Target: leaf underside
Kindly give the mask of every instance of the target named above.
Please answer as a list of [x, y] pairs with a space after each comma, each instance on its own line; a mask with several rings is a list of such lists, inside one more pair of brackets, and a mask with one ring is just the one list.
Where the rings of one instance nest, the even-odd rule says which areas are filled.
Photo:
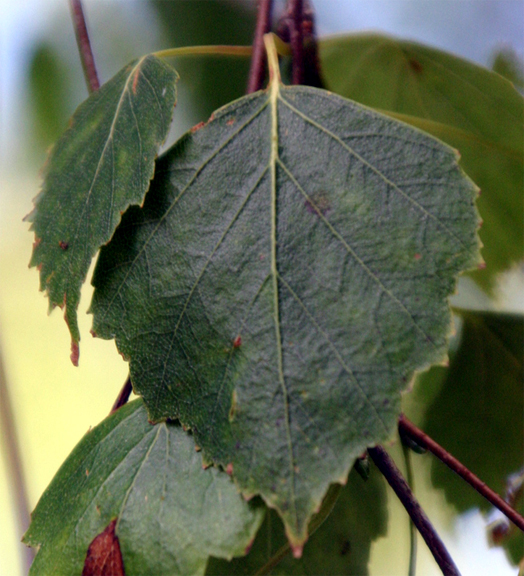
[[[26, 543], [39, 549], [31, 568], [30, 575], [79, 575], [85, 566], [107, 564], [108, 548], [114, 565], [115, 545], [120, 548], [126, 576], [141, 576], [148, 574], [196, 575], [204, 573], [209, 555], [230, 559], [235, 555], [244, 554], [263, 519], [263, 506], [245, 502], [227, 474], [215, 468], [202, 469], [202, 455], [195, 451], [194, 439], [178, 425], [165, 423], [154, 425], [148, 423], [146, 411], [141, 400], [136, 400], [119, 410], [86, 435], [63, 465], [41, 498], [32, 516], [32, 523], [24, 538]], [[103, 543], [109, 534], [113, 536], [111, 546]]]
[[77, 313], [81, 286], [85, 279], [92, 258], [101, 246], [109, 241], [121, 219], [121, 215], [130, 205], [142, 203], [153, 175], [156, 155], [167, 134], [176, 98], [175, 83], [179, 75], [172, 68], [154, 56], [146, 56], [129, 64], [83, 103], [73, 116], [69, 128], [55, 145], [46, 164], [42, 190], [35, 200], [35, 209], [27, 217], [36, 236], [30, 266], [37, 266], [40, 271], [40, 288], [47, 291], [50, 307], [65, 306], [65, 317], [70, 329], [73, 345], [72, 361], [77, 360], [79, 335]]
[[95, 334], [116, 339], [119, 350], [129, 360], [133, 388], [143, 397], [151, 419], [178, 418], [191, 428], [206, 460], [232, 468], [235, 480], [246, 496], [258, 494], [283, 517], [289, 539], [297, 551], [307, 538], [307, 524], [331, 482], [344, 482], [356, 457], [367, 447], [389, 439], [400, 409], [400, 396], [416, 370], [443, 359], [450, 328], [448, 297], [455, 289], [457, 273], [478, 264], [476, 189], [460, 170], [453, 150], [427, 135], [325, 91], [303, 87], [284, 87], [273, 82], [269, 91], [247, 96], [219, 110], [205, 127], [184, 137], [157, 162], [157, 171], [143, 208], [130, 208], [110, 244], [102, 249], [93, 280], [95, 291], [92, 304]]
[[524, 258], [524, 215], [522, 209], [524, 182], [524, 99], [506, 79], [487, 69], [453, 55], [415, 43], [377, 34], [356, 34], [325, 39], [319, 43], [323, 73], [328, 87], [336, 93], [391, 114], [395, 117], [435, 136], [458, 150], [461, 156], [460, 165], [482, 190], [477, 204], [484, 222], [480, 234], [486, 268], [470, 273], [474, 280], [489, 293], [493, 288], [497, 274]]

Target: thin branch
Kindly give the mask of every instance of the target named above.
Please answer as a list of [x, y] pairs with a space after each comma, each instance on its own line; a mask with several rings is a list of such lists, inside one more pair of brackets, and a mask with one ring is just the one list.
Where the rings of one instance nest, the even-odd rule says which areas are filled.
[[[410, 550], [409, 563], [408, 576], [416, 576], [417, 548], [417, 534], [416, 527], [411, 516], [410, 519]], [[406, 469], [406, 476], [407, 482], [412, 492], [414, 492], [414, 480], [413, 469], [411, 459], [411, 449], [402, 442], [402, 446]]]
[[[296, 75], [293, 82], [296, 83], [301, 75], [299, 84], [320, 88], [324, 88], [324, 83], [321, 76], [321, 72], [320, 61], [318, 51], [318, 44], [316, 36], [314, 11], [309, 0], [302, 0], [303, 5], [302, 10], [300, 33], [303, 35], [300, 44], [295, 37], [296, 44], [292, 64], [292, 76]], [[293, 12], [298, 9], [297, 5], [289, 1], [285, 12], [280, 19], [277, 26], [277, 35], [282, 41], [287, 43], [291, 42], [292, 31], [296, 28], [294, 16]]]
[[114, 403], [110, 412], [111, 415], [121, 407], [126, 404], [129, 398], [132, 391], [132, 384], [129, 376], [128, 376], [117, 398]]
[[451, 469], [460, 476], [491, 503], [503, 513], [522, 531], [524, 531], [524, 518], [513, 509], [506, 501], [490, 488], [471, 471], [436, 442], [411, 422], [402, 414], [399, 420], [399, 430], [403, 433], [411, 437], [418, 444], [431, 452]]
[[72, 13], [75, 32], [79, 51], [87, 86], [90, 93], [97, 91], [100, 85], [89, 37], [81, 0], [70, 0], [70, 4]]
[[292, 53], [292, 84], [296, 85], [303, 84], [304, 78], [304, 49], [303, 26], [303, 0], [290, 0], [290, 13], [291, 17], [290, 24], [290, 41]]
[[[15, 495], [15, 507], [17, 516], [18, 530], [20, 536], [26, 532], [30, 523], [30, 508], [27, 494], [27, 490], [16, 429], [14, 414], [12, 409], [5, 370], [3, 364], [2, 353], [0, 349], [0, 420], [1, 436], [4, 440], [4, 444], [6, 451], [8, 476], [12, 484], [11, 488]], [[34, 557], [34, 549], [18, 544], [21, 548], [22, 563], [25, 567], [24, 573], [28, 573]]]
[[408, 513], [431, 551], [444, 576], [460, 576], [458, 569], [425, 513], [415, 498], [408, 485], [393, 461], [381, 446], [368, 449], [369, 454], [392, 488]]
[[265, 74], [265, 65], [266, 57], [263, 36], [270, 31], [272, 14], [273, 0], [259, 0], [256, 28], [253, 46], [253, 50], [247, 90], [247, 95], [262, 88]]

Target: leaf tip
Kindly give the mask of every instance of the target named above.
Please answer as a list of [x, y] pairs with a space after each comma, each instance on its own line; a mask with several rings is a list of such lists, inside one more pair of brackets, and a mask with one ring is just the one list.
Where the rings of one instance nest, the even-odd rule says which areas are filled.
[[303, 551], [303, 545], [294, 544], [290, 544], [293, 556], [296, 559], [300, 559], [302, 555]]
[[79, 343], [73, 339], [71, 341], [71, 352], [70, 357], [71, 361], [75, 367], [78, 367], [79, 359]]

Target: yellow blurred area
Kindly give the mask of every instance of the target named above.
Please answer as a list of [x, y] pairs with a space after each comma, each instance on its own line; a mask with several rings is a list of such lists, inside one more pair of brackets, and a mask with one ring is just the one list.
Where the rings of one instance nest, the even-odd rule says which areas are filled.
[[[84, 287], [79, 315], [81, 336], [79, 368], [75, 368], [69, 359], [70, 345], [68, 330], [59, 309], [47, 316], [47, 299], [38, 289], [38, 271], [28, 268], [31, 250], [32, 236], [28, 231], [29, 225], [21, 220], [32, 208], [27, 199], [37, 194], [40, 184], [37, 178], [2, 174], [0, 185], [0, 337], [7, 380], [19, 438], [30, 503], [32, 509], [59, 467], [83, 435], [107, 415], [127, 375], [127, 365], [118, 354], [114, 343], [93, 338], [90, 334], [91, 317], [86, 314], [92, 291], [89, 280]], [[14, 499], [9, 487], [5, 458], [0, 458], [0, 516], [2, 523], [0, 542], [0, 575], [15, 576], [20, 573], [17, 542], [21, 538], [12, 507]]]

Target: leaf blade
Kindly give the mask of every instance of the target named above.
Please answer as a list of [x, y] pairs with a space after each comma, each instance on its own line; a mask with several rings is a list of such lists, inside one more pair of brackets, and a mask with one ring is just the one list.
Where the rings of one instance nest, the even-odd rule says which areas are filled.
[[40, 273], [40, 289], [48, 292], [50, 308], [65, 305], [65, 317], [71, 333], [74, 352], [78, 349], [79, 334], [76, 313], [80, 296], [80, 287], [85, 279], [92, 258], [101, 246], [109, 241], [127, 206], [141, 203], [153, 177], [155, 157], [167, 134], [176, 97], [175, 81], [179, 77], [173, 69], [154, 56], [146, 56], [129, 64], [81, 105], [73, 116], [69, 128], [54, 146], [46, 165], [42, 190], [35, 200], [35, 209], [25, 218], [32, 222], [31, 228], [35, 233], [35, 242], [30, 266], [38, 266]]
[[[95, 293], [92, 304], [95, 332], [105, 338], [115, 337], [120, 351], [129, 359], [134, 388], [144, 397], [152, 419], [178, 416], [194, 433], [207, 459], [229, 468], [246, 496], [258, 494], [283, 517], [290, 542], [298, 551], [307, 537], [307, 522], [332, 482], [344, 483], [352, 463], [369, 445], [389, 439], [399, 412], [400, 394], [415, 370], [442, 359], [451, 322], [446, 298], [454, 289], [458, 270], [478, 263], [477, 217], [473, 205], [476, 188], [458, 169], [454, 152], [434, 139], [341, 98], [314, 88], [273, 86], [270, 92], [248, 96], [218, 111], [206, 126], [180, 140], [160, 161], [156, 177], [143, 209], [131, 210], [109, 246], [103, 250], [94, 277]], [[450, 205], [437, 212], [445, 189]], [[391, 159], [401, 157], [396, 169]]]
[[262, 520], [263, 512], [260, 508], [244, 502], [228, 476], [215, 468], [203, 470], [202, 460], [191, 437], [175, 424], [149, 425], [142, 401], [138, 400], [123, 407], [86, 435], [63, 465], [42, 497], [32, 517], [32, 523], [24, 538], [28, 545], [40, 547], [31, 569], [31, 574], [80, 574], [88, 548], [97, 535], [104, 534], [111, 525], [122, 555], [126, 576], [149, 573], [203, 574], [209, 554], [230, 558], [236, 554], [243, 554]]

